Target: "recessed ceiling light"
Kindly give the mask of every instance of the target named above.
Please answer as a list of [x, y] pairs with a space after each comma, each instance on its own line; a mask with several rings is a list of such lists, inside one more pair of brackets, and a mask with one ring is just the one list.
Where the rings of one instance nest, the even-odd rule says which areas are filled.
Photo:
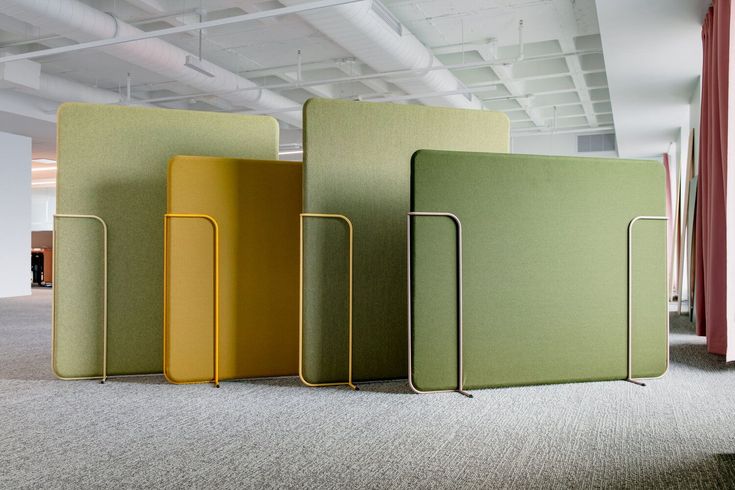
[[38, 158], [40, 159], [33, 159], [32, 161], [36, 163], [49, 164], [55, 164], [58, 162], [55, 160], [43, 158]]
[[40, 180], [34, 181], [32, 182], [32, 186], [55, 186], [56, 184], [56, 180], [54, 179], [46, 179], [44, 180]]

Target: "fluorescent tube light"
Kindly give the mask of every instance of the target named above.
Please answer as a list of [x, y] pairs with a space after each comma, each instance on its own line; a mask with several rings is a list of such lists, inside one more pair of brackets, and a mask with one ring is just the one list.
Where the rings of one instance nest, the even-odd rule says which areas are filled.
[[185, 66], [213, 79], [215, 75], [206, 69], [204, 65], [203, 61], [192, 55], [186, 55]]
[[55, 160], [43, 158], [38, 158], [40, 159], [33, 159], [32, 161], [36, 163], [49, 164], [55, 164], [58, 162]]
[[40, 180], [32, 181], [32, 186], [55, 186], [56, 184], [56, 180], [54, 179], [43, 179], [45, 180]]
[[31, 168], [32, 172], [45, 171], [52, 171], [57, 170], [57, 167], [55, 166], [51, 166], [49, 167], [41, 167]]
[[303, 152], [303, 150], [289, 150], [287, 151], [279, 151], [279, 155], [287, 155], [302, 154]]

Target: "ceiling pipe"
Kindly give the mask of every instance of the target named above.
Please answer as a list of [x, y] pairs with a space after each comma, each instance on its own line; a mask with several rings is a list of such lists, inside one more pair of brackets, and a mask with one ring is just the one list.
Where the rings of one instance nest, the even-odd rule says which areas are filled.
[[[407, 70], [412, 73], [410, 79], [397, 79], [391, 81], [407, 93], [448, 92], [462, 89], [463, 85], [450, 71], [443, 67], [442, 63], [377, 0], [366, 0], [353, 4], [337, 6], [327, 11], [311, 11], [298, 14], [319, 31], [376, 71], [398, 71]], [[481, 109], [481, 103], [476, 97], [461, 95], [449, 95], [420, 101], [425, 104], [464, 108]], [[284, 5], [300, 5], [305, 0], [280, 0]]]
[[[153, 17], [148, 17], [126, 21], [130, 24], [136, 27], [175, 17], [186, 15], [200, 10], [198, 9], [189, 9], [166, 13], [166, 14]], [[21, 39], [0, 43], [0, 49], [15, 47], [33, 44], [43, 44], [52, 41], [65, 39], [63, 36], [55, 35], [26, 39]]]
[[[89, 49], [94, 49], [163, 37], [171, 35], [250, 21], [258, 20], [305, 11], [358, 2], [365, 0], [317, 0], [300, 6], [279, 8], [204, 22], [200, 22], [151, 31], [143, 31], [138, 29], [121, 34], [118, 30], [110, 37], [88, 41], [80, 41], [76, 44], [38, 50], [23, 53], [0, 57], [0, 63], [23, 60], [27, 60]], [[44, 0], [55, 8], [57, 3], [70, 3], [57, 0]], [[123, 22], [112, 14], [105, 12], [118, 24], [122, 24]], [[7, 12], [3, 12], [4, 15], [19, 18]], [[127, 28], [135, 26], [128, 23], [124, 23]], [[57, 37], [72, 38], [66, 34]], [[8, 2], [18, 4], [18, 0]], [[49, 31], [55, 32], [50, 26]]]
[[[276, 90], [285, 90], [330, 84], [335, 84], [374, 79], [385, 79], [391, 82], [391, 77], [398, 76], [405, 77], [412, 74], [423, 75], [426, 71], [445, 70], [453, 70], [458, 71], [483, 67], [513, 64], [518, 59], [516, 58], [453, 64], [432, 67], [428, 70], [424, 69], [416, 70], [400, 70], [342, 77], [297, 82], [287, 82], [243, 89], [239, 91], [246, 91], [263, 89]], [[211, 92], [186, 95], [146, 99], [145, 101], [150, 103], [171, 102], [196, 97], [200, 98], [212, 96], [225, 95], [222, 93]], [[562, 53], [523, 58], [527, 61], [534, 61], [563, 58], [570, 56], [576, 56], [601, 53], [601, 50], [586, 50], [570, 53]], [[319, 67], [328, 66], [323, 63], [318, 63]], [[502, 83], [494, 82], [490, 85]], [[287, 69], [292, 67], [281, 67]]]
[[522, 137], [541, 135], [553, 135], [579, 133], [585, 133], [608, 132], [614, 131], [614, 126], [607, 125], [605, 126], [600, 126], [593, 128], [586, 126], [582, 126], [575, 128], [564, 129], [555, 131], [545, 128], [539, 128], [517, 129], [511, 131], [511, 136]]
[[523, 37], [524, 23], [523, 19], [520, 19], [518, 27], [518, 35], [519, 53], [516, 62], [523, 61], [525, 57]]
[[[24, 86], [13, 86], [12, 90], [56, 102], [82, 102], [104, 104], [122, 104], [146, 106], [151, 106], [151, 104], [145, 103], [128, 96], [126, 101], [119, 92], [92, 87], [79, 82], [41, 72], [38, 81], [38, 88], [32, 88]], [[52, 106], [47, 109], [41, 109], [45, 112], [56, 113], [56, 106]]]
[[[220, 97], [235, 106], [243, 106], [261, 111], [280, 113], [279, 120], [301, 127], [301, 112], [291, 112], [281, 113], [281, 109], [292, 107], [296, 102], [268, 90], [261, 89], [253, 82], [212, 63], [202, 62], [203, 67], [214, 76], [210, 77], [186, 67], [185, 64], [190, 53], [165, 41], [152, 37], [147, 33], [77, 0], [0, 0], [0, 11], [9, 16], [82, 43], [92, 40], [107, 40], [111, 44], [101, 48], [108, 54], [202, 91], [226, 93]], [[108, 40], [137, 38], [141, 39], [137, 42], [113, 43]], [[217, 20], [191, 26], [182, 26], [195, 31]], [[327, 1], [322, 0], [311, 4], [327, 5]], [[257, 90], [243, 92], [238, 89], [253, 88]]]
[[[428, 93], [413, 95], [408, 95], [386, 96], [374, 98], [366, 98], [366, 96], [362, 96], [338, 98], [337, 100], [347, 100], [367, 102], [379, 102], [383, 103], [392, 102], [403, 102], [409, 100], [417, 100], [420, 98], [429, 99], [449, 96], [459, 94], [469, 93], [472, 90], [477, 90], [477, 88], [466, 88], [453, 91]], [[522, 95], [513, 95], [485, 98], [481, 102], [501, 100], [507, 100], [532, 97], [531, 93]], [[283, 112], [291, 112], [301, 110], [301, 106], [293, 106], [289, 108], [282, 109]], [[263, 114], [263, 111], [237, 111], [238, 113], [247, 114]]]
[[[122, 97], [117, 93], [112, 91], [91, 87], [81, 83], [56, 76], [48, 74], [42, 72], [40, 76], [40, 85], [38, 90], [28, 89], [16, 89], [24, 92], [58, 102], [84, 102], [106, 104], [119, 104], [123, 102]], [[138, 105], [149, 105], [151, 104], [141, 103], [131, 98], [130, 103]]]

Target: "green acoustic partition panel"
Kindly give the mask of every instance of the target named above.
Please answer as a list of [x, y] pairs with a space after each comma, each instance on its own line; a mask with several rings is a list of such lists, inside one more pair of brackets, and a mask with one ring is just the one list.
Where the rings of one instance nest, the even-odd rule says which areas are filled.
[[[665, 216], [664, 168], [656, 162], [626, 160], [431, 151], [418, 151], [412, 159], [412, 212], [451, 212], [461, 220], [463, 247], [464, 386], [468, 388], [618, 379], [627, 378], [628, 230], [631, 221], [640, 215]], [[412, 373], [415, 388], [422, 391], [453, 389], [458, 385], [457, 284], [457, 228], [449, 218], [414, 216], [411, 239]], [[632, 252], [633, 376], [654, 377], [662, 375], [668, 367], [668, 344], [666, 286], [666, 221], [638, 221], [633, 228]]]
[[299, 218], [302, 202], [302, 162], [250, 160], [215, 157], [176, 156], [171, 159], [169, 167], [168, 203], [169, 221], [166, 249], [167, 264], [166, 311], [164, 373], [169, 380], [176, 383], [205, 382], [214, 379], [214, 325], [213, 310], [214, 244], [212, 223], [197, 216], [204, 215], [216, 221], [219, 237], [218, 255], [219, 259], [219, 321], [218, 380], [297, 374], [298, 352]]
[[[172, 155], [183, 154], [275, 159], [278, 151], [278, 126], [273, 118], [200, 112], [84, 104], [63, 104], [58, 115], [58, 149], [57, 212], [63, 214], [99, 216], [108, 227], [108, 316], [107, 375], [157, 373], [162, 371], [163, 276], [163, 216], [166, 211], [166, 181], [168, 160]], [[103, 306], [104, 243], [101, 223], [88, 219], [56, 219], [57, 242], [55, 256], [53, 369], [62, 378], [97, 377], [103, 373]]]
[[[420, 106], [313, 99], [304, 106], [304, 212], [346, 215], [354, 226], [353, 301], [353, 378], [357, 381], [403, 377], [407, 376], [406, 339], [407, 304], [406, 297], [405, 214], [409, 209], [410, 156], [421, 148], [506, 152], [509, 145], [509, 122], [505, 114], [475, 110], [463, 110]], [[305, 218], [304, 234], [303, 373], [306, 382], [321, 383], [345, 381], [348, 376], [348, 228], [344, 221]]]

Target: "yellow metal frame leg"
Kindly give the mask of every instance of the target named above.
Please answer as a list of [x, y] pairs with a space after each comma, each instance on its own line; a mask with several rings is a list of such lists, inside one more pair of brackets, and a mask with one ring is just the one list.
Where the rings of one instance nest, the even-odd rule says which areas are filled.
[[214, 340], [213, 351], [214, 349], [213, 361], [214, 379], [209, 381], [198, 381], [178, 384], [196, 384], [206, 382], [212, 382], [218, 388], [220, 387], [219, 376], [219, 336], [220, 332], [219, 315], [219, 226], [216, 220], [211, 216], [203, 214], [177, 213], [168, 213], [164, 215], [164, 307], [163, 318], [164, 340], [163, 345], [164, 373], [166, 370], [166, 344], [168, 324], [168, 292], [169, 288], [168, 267], [168, 263], [169, 259], [168, 255], [169, 225], [171, 219], [181, 218], [184, 219], [202, 219], [207, 221], [213, 226], [214, 242], [214, 259], [213, 296], [214, 310], [213, 314], [214, 320]]

